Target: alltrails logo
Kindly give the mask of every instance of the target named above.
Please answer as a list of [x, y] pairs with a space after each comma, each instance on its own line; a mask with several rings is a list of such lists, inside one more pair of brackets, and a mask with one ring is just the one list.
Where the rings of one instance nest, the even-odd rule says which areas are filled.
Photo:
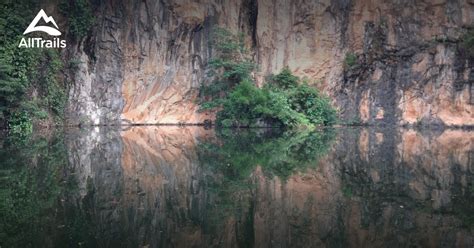
[[[55, 21], [53, 17], [48, 17], [42, 8], [24, 32], [23, 34], [27, 34], [33, 32], [44, 32], [52, 36], [60, 36], [61, 34]], [[53, 38], [52, 40], [40, 38], [22, 38], [18, 47], [23, 48], [21, 47], [28, 48], [66, 48], [66, 40], [62, 40], [59, 38]], [[46, 26], [37, 26], [38, 22], [42, 19], [46, 24], [51, 23], [55, 26], [54, 27]]]

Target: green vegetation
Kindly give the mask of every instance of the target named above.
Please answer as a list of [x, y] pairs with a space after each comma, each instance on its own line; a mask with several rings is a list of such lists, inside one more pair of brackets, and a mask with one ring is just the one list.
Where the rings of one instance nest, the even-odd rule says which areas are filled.
[[79, 39], [85, 37], [87, 33], [93, 25], [94, 21], [94, 18], [89, 0], [62, 0], [59, 6], [60, 11], [68, 18], [68, 24], [71, 34], [74, 38]]
[[353, 53], [349, 53], [351, 52], [347, 53], [346, 54], [344, 61], [345, 65], [348, 67], [352, 67], [356, 65], [357, 65], [358, 61], [357, 55]]
[[305, 119], [303, 115], [291, 109], [286, 96], [279, 92], [274, 92], [267, 89], [260, 89], [253, 85], [250, 81], [246, 80], [237, 85], [223, 104], [223, 108], [217, 115], [217, 124], [224, 126], [256, 126], [268, 124], [273, 125], [295, 126], [299, 124], [304, 124], [309, 125], [309, 122]]
[[311, 87], [306, 84], [302, 84], [290, 90], [287, 93], [291, 107], [291, 108], [305, 115], [311, 123], [319, 125], [330, 125], [336, 123], [336, 112], [334, 108], [330, 105], [330, 99], [320, 94], [316, 89]]
[[47, 235], [57, 230], [56, 217], [58, 210], [57, 205], [62, 186], [61, 179], [63, 166], [67, 164], [66, 153], [61, 136], [54, 136], [51, 140], [42, 137], [30, 138], [25, 142], [18, 142], [14, 136], [10, 136], [2, 144], [0, 152], [0, 247], [34, 247], [49, 242]]
[[367, 124], [365, 123], [364, 123], [359, 115], [356, 115], [346, 120], [342, 121], [339, 122], [339, 124], [351, 126], [362, 126]]
[[463, 37], [462, 35], [460, 47], [462, 51], [466, 56], [470, 58], [474, 58], [474, 28], [471, 28]]
[[210, 83], [201, 85], [200, 92], [202, 101], [200, 103], [202, 110], [212, 109], [221, 106], [229, 91], [244, 80], [251, 80], [250, 74], [256, 67], [252, 62], [245, 47], [242, 35], [237, 35], [233, 34], [227, 30], [220, 28], [216, 28], [212, 33], [211, 44], [219, 55], [209, 61], [209, 69], [208, 76], [213, 79]]
[[257, 186], [252, 175], [259, 166], [266, 177], [272, 178], [276, 176], [285, 182], [293, 173], [302, 172], [311, 168], [317, 168], [318, 160], [328, 152], [335, 135], [335, 129], [328, 129], [317, 131], [304, 130], [295, 132], [291, 131], [282, 132], [282, 129], [216, 129], [218, 140], [200, 143], [197, 148], [199, 162], [210, 175], [206, 180], [206, 188], [211, 200], [208, 206], [210, 214], [206, 218], [213, 233], [223, 228], [225, 221], [231, 216], [236, 219], [242, 221], [242, 230], [248, 232], [242, 241], [247, 242], [253, 235], [252, 229], [253, 217], [252, 211], [253, 195]]
[[207, 189], [212, 200], [208, 206], [210, 215], [205, 217], [210, 219], [208, 228], [221, 230], [226, 223], [222, 222], [230, 217], [243, 221], [243, 229], [251, 232], [243, 237], [247, 239], [253, 235], [252, 229], [253, 217], [252, 213], [253, 195], [257, 186], [252, 176], [259, 166], [266, 177], [272, 178], [276, 176], [285, 181], [293, 174], [297, 172], [303, 172], [307, 169], [317, 167], [319, 159], [329, 151], [331, 143], [335, 136], [334, 129], [315, 131], [304, 130], [295, 132], [290, 131], [282, 132], [282, 129], [216, 129], [218, 140], [200, 143], [197, 148], [199, 162], [210, 175], [206, 180]]
[[299, 78], [293, 75], [292, 75], [291, 71], [287, 68], [284, 68], [279, 74], [274, 76], [270, 76], [269, 81], [273, 84], [278, 88], [286, 90], [295, 88], [297, 87], [299, 82]]
[[251, 74], [257, 68], [252, 62], [245, 46], [241, 35], [235, 35], [224, 29], [216, 29], [214, 33], [212, 43], [217, 53], [214, 59], [209, 62], [210, 71], [209, 76], [213, 78], [211, 82], [201, 87], [201, 110], [220, 108], [216, 121], [218, 125], [227, 127], [236, 126], [250, 127], [255, 126], [270, 126], [295, 127], [321, 125], [330, 125], [336, 122], [336, 111], [331, 107], [329, 99], [319, 93], [317, 89], [313, 88], [292, 74], [288, 68], [283, 69], [279, 74], [270, 76], [263, 88], [256, 87]]
[[347, 186], [341, 188], [342, 194], [346, 197], [351, 198], [353, 195], [352, 188]]
[[[15, 133], [31, 132], [32, 123], [41, 119], [45, 119], [49, 114], [54, 117], [57, 122], [61, 121], [63, 113], [63, 109], [66, 98], [63, 84], [57, 77], [58, 72], [63, 68], [58, 49], [18, 48], [19, 42], [23, 36], [22, 34], [24, 30], [29, 24], [36, 14], [33, 10], [37, 10], [39, 7], [37, 1], [29, 0], [7, 0], [0, 3], [0, 28], [3, 32], [0, 41], [0, 121], [5, 127], [5, 121]], [[37, 6], [38, 8], [33, 7], [25, 8], [25, 6]]]
[[33, 129], [31, 117], [30, 119], [28, 112], [24, 111], [22, 112], [16, 112], [11, 115], [9, 122], [9, 128], [13, 134], [21, 136], [26, 136], [31, 133]]
[[295, 172], [304, 170], [309, 167], [315, 167], [318, 163], [318, 159], [327, 153], [330, 147], [330, 144], [335, 137], [335, 133], [333, 129], [329, 129], [318, 131], [312, 131], [306, 130], [295, 132], [288, 131], [283, 133], [280, 129], [249, 129], [245, 130], [231, 129], [224, 129], [216, 131], [219, 138], [219, 142], [208, 142], [200, 144], [198, 148], [198, 152], [201, 164], [208, 166], [213, 170], [217, 170], [221, 171], [232, 180], [246, 179], [254, 171], [256, 166], [261, 166], [265, 173], [274, 176], [278, 176], [282, 178], [286, 178]]

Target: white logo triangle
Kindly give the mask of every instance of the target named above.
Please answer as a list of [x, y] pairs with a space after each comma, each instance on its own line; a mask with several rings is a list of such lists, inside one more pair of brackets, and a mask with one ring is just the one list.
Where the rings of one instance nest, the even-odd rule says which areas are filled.
[[[46, 32], [48, 34], [52, 36], [57, 36], [61, 35], [61, 33], [58, 29], [58, 27], [56, 23], [53, 18], [54, 17], [48, 17], [42, 8], [27, 28], [23, 34], [25, 34], [38, 31]], [[46, 26], [36, 26], [38, 22], [41, 18], [47, 23], [52, 23], [56, 28], [56, 29], [52, 27]]]

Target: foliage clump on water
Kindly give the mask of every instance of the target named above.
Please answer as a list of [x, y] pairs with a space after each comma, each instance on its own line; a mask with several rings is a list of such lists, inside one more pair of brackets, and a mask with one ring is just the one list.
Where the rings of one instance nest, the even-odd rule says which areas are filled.
[[[22, 33], [33, 19], [39, 7], [37, 1], [29, 0], [7, 0], [0, 3], [0, 28], [3, 32], [0, 41], [0, 122], [7, 125], [14, 133], [30, 133], [32, 129], [32, 123], [53, 116], [56, 122], [62, 121], [64, 105], [66, 101], [65, 87], [57, 76], [62, 68], [62, 63], [58, 49], [24, 48], [18, 48], [19, 41], [24, 37]], [[23, 6], [33, 6], [27, 9]]]
[[290, 72], [289, 68], [284, 68], [279, 74], [270, 76], [263, 88], [257, 87], [252, 75], [257, 68], [253, 62], [245, 45], [243, 35], [236, 35], [222, 28], [217, 28], [213, 33], [212, 44], [216, 52], [214, 58], [210, 60], [208, 76], [212, 78], [210, 82], [201, 86], [200, 92], [201, 96], [200, 110], [219, 109], [216, 121], [217, 125], [226, 127], [239, 126], [249, 127], [256, 126], [270, 126], [293, 127], [323, 125], [330, 125], [336, 122], [336, 112], [330, 103], [330, 99], [323, 95], [315, 88], [311, 87], [305, 82]]

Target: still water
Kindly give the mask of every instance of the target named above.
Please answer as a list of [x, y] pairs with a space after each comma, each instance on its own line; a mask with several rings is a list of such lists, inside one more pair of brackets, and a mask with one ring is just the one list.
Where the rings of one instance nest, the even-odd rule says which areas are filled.
[[474, 247], [474, 132], [461, 130], [421, 131], [405, 129], [345, 128], [287, 133], [275, 129], [225, 130], [219, 132], [198, 127], [136, 127], [126, 130], [114, 130], [101, 128], [38, 133], [29, 138], [20, 139], [3, 136], [0, 146], [0, 247], [368, 247]]

